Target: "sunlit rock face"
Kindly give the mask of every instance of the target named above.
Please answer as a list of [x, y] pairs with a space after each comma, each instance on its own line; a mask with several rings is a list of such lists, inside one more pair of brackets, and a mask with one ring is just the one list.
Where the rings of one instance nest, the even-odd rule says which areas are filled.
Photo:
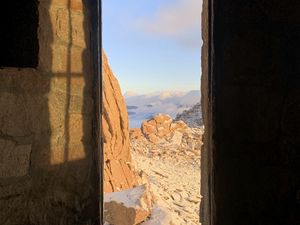
[[119, 191], [124, 189], [131, 188], [138, 183], [137, 181], [131, 165], [131, 158], [129, 146], [129, 137], [128, 116], [125, 101], [122, 95], [120, 87], [118, 82], [108, 64], [107, 56], [103, 53], [103, 87], [104, 91], [103, 102], [103, 109], [102, 122], [103, 130], [104, 152], [104, 191], [107, 192]]

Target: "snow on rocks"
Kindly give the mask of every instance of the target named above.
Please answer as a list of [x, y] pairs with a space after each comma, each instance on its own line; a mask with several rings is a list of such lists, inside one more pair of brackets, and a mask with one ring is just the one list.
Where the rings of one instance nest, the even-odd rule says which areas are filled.
[[[200, 203], [201, 198], [200, 195], [200, 166], [191, 164], [187, 161], [183, 162], [183, 161], [180, 162], [172, 159], [150, 158], [135, 151], [132, 155], [134, 160], [136, 161], [137, 167], [143, 174], [147, 174], [150, 184], [150, 189], [154, 196], [153, 200], [155, 205], [167, 209], [171, 217], [171, 225], [199, 225]], [[149, 225], [153, 224], [145, 224]]]
[[134, 225], [143, 222], [150, 215], [152, 206], [151, 200], [151, 196], [147, 190], [146, 185], [141, 185], [134, 188], [125, 190], [118, 192], [108, 193], [104, 194], [104, 217], [105, 221], [109, 224], [118, 225]]
[[199, 225], [200, 203], [201, 199], [200, 192], [200, 162], [202, 142], [203, 128], [191, 128], [181, 121], [174, 121], [167, 115], [160, 114], [144, 122], [141, 129], [136, 128], [130, 132], [131, 151], [136, 170], [139, 174], [148, 177], [150, 189], [154, 196], [153, 200], [156, 207], [165, 209], [170, 213], [166, 213], [171, 217], [171, 222], [161, 223], [159, 217], [153, 217], [156, 208], [154, 208], [151, 219], [141, 224], [144, 225], [187, 225]]
[[137, 128], [132, 129], [130, 132], [131, 152], [135, 152], [136, 151], [142, 154], [146, 155], [151, 158], [165, 158], [174, 159], [182, 161], [188, 160], [195, 164], [200, 164], [200, 155], [202, 144], [202, 136], [204, 131], [203, 128], [191, 128], [186, 125], [183, 121], [174, 121], [167, 115], [162, 114], [158, 114], [158, 115], [149, 120], [143, 122], [141, 129]]
[[172, 215], [171, 217], [170, 211], [165, 208], [157, 206], [156, 205], [153, 209], [150, 219], [147, 221], [140, 224], [143, 225], [172, 225], [171, 219], [172, 221]]

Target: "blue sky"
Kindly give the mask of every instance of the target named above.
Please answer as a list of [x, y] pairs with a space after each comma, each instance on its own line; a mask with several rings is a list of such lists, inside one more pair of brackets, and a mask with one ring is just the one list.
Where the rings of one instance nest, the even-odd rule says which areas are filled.
[[182, 91], [196, 90], [200, 88], [200, 51], [201, 46], [200, 23], [200, 12], [202, 0], [103, 0], [103, 46], [108, 58], [111, 68], [119, 81], [123, 92], [129, 91], [141, 94], [152, 92], [169, 90]]

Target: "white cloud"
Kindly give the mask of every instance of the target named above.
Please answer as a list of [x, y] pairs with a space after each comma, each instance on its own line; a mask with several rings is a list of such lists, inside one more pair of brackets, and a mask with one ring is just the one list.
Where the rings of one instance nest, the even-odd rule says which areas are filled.
[[177, 41], [182, 45], [186, 47], [200, 47], [201, 38], [200, 34], [201, 26], [201, 16], [202, 0], [174, 0], [173, 4], [164, 5], [159, 9], [150, 17], [140, 18], [137, 24], [138, 30], [150, 35], [157, 37], [166, 37], [173, 38]]

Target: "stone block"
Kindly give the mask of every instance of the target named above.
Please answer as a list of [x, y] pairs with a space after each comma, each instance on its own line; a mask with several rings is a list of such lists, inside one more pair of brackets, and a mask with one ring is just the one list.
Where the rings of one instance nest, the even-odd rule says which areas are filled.
[[84, 67], [83, 65], [86, 60], [84, 57], [84, 49], [76, 47], [77, 46], [69, 46], [57, 43], [52, 47], [53, 53], [52, 61], [53, 59], [53, 61], [51, 70], [55, 73], [57, 73], [66, 78], [69, 76], [71, 77], [73, 72], [74, 73], [81, 75], [83, 70], [84, 72]]
[[31, 151], [31, 145], [18, 145], [15, 143], [11, 141], [5, 140], [0, 140], [0, 178], [21, 177], [27, 175], [29, 172], [30, 163]]
[[56, 36], [62, 41], [68, 44], [81, 47], [84, 48], [86, 47], [85, 39], [84, 22], [84, 18], [83, 14], [71, 12], [66, 9], [61, 9], [61, 8], [56, 11], [55, 22], [55, 28], [54, 26]]
[[[10, 136], [25, 136], [30, 134], [29, 125], [28, 120], [26, 116], [26, 106], [24, 103], [24, 96], [17, 97], [19, 96], [16, 95], [11, 93], [5, 92], [0, 94], [0, 131], [4, 134]], [[19, 113], [22, 112], [24, 113]]]
[[151, 209], [151, 201], [149, 193], [148, 193], [145, 184], [137, 187], [119, 192], [109, 193], [104, 195], [104, 206], [105, 208], [104, 213], [104, 217], [105, 221], [109, 222], [109, 224], [120, 225], [133, 225], [138, 224], [142, 222], [147, 219], [151, 212], [150, 207]]
[[83, 9], [83, 5], [82, 0], [53, 0], [51, 3], [53, 7], [56, 7], [68, 9], [75, 11], [82, 11]]

